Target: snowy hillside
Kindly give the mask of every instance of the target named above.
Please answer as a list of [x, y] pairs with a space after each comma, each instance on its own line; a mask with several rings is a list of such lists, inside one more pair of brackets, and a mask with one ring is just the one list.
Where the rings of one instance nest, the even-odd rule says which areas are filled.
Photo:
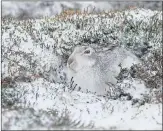
[[162, 10], [162, 3], [158, 1], [149, 1], [145, 2], [141, 1], [132, 2], [128, 1], [127, 2], [121, 1], [115, 1], [108, 2], [104, 1], [100, 2], [94, 1], [80, 1], [76, 0], [78, 1], [69, 1], [71, 2], [65, 1], [67, 2], [61, 1], [44, 1], [33, 2], [35, 1], [30, 2], [25, 1], [21, 2], [22, 1], [3, 1], [2, 4], [2, 16], [5, 17], [5, 16], [10, 17], [14, 17], [20, 19], [37, 18], [47, 16], [53, 16], [57, 14], [62, 12], [65, 9], [74, 9], [87, 10], [91, 12], [94, 8], [95, 6], [95, 10], [98, 11], [103, 11], [103, 10], [107, 11], [121, 9], [125, 9], [131, 6], [136, 6], [136, 7], [149, 9], [156, 10]]
[[[72, 10], [66, 11], [55, 17], [38, 19], [33, 19], [20, 21], [7, 18], [2, 18], [2, 129], [119, 129], [134, 130], [139, 129], [146, 130], [162, 129], [162, 83], [162, 54], [161, 50], [162, 42], [162, 12], [143, 9], [131, 9], [129, 10], [112, 12], [92, 13], [85, 12], [81, 13], [80, 11], [76, 12]], [[76, 45], [89, 45], [100, 51], [104, 51], [113, 45], [120, 46], [132, 51], [141, 61], [141, 64], [131, 66], [129, 69], [123, 68], [117, 78], [119, 80], [116, 86], [119, 90], [116, 97], [112, 98], [99, 96], [89, 93], [83, 93], [79, 91], [75, 91], [67, 85], [66, 63], [69, 56]]]

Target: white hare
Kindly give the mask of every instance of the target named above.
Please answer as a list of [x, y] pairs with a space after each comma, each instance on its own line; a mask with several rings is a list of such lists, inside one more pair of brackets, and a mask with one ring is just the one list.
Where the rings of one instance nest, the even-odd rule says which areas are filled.
[[[117, 81], [116, 77], [117, 77], [120, 72], [120, 69], [119, 64], [121, 64], [123, 68], [124, 66], [129, 67], [134, 63], [135, 63], [139, 62], [138, 58], [128, 51], [123, 48], [117, 47], [116, 47], [112, 50], [101, 53], [95, 51], [92, 47], [86, 46], [79, 46], [81, 47], [76, 47], [73, 52], [70, 56], [67, 62], [68, 75], [68, 79], [69, 83], [73, 78], [74, 84], [76, 84], [76, 87], [81, 89], [81, 91], [86, 92], [96, 93], [98, 95], [105, 95], [112, 90], [109, 85], [116, 85]], [[124, 64], [127, 63], [127, 65]], [[127, 60], [128, 62], [125, 61]]]

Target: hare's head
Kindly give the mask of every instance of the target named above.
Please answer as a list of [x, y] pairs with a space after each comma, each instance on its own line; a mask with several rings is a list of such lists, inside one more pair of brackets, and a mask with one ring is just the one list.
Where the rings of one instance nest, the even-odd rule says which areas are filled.
[[96, 60], [95, 50], [92, 48], [88, 46], [80, 46], [79, 48], [79, 46], [75, 48], [73, 52], [70, 56], [67, 62], [67, 64], [68, 68], [69, 68], [74, 71], [76, 72], [84, 68], [92, 67], [95, 64]]

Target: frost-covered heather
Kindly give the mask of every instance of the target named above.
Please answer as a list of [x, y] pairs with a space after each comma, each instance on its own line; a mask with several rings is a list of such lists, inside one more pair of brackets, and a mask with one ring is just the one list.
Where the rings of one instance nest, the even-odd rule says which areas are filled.
[[78, 9], [83, 10], [88, 9], [88, 11], [91, 11], [95, 6], [96, 10], [96, 11], [111, 10], [124, 9], [129, 7], [130, 6], [135, 6], [141, 8], [143, 7], [147, 9], [158, 10], [162, 10], [162, 5], [161, 1], [137, 1], [97, 1], [81, 1], [78, 0], [74, 1], [31, 1], [27, 1], [29, 2], [23, 1], [2, 1], [2, 16], [5, 17], [14, 17], [18, 19], [38, 18], [40, 17], [47, 16], [53, 16], [57, 14], [62, 12], [65, 9]]
[[[89, 128], [96, 129], [161, 129], [162, 125], [162, 85], [161, 81], [162, 75], [162, 64], [161, 66], [162, 54], [161, 50], [162, 42], [162, 12], [143, 9], [131, 9], [123, 11], [98, 13], [79, 12], [75, 12], [71, 10], [62, 13], [58, 16], [49, 18], [37, 19], [33, 19], [21, 21], [7, 18], [2, 18], [2, 115], [2, 129], [80, 129]], [[113, 99], [96, 96], [92, 94], [72, 90], [67, 86], [66, 79], [66, 62], [73, 49], [76, 45], [88, 45], [93, 46], [96, 50], [103, 51], [107, 50], [110, 46], [115, 45], [130, 49], [143, 62], [139, 65], [134, 65], [129, 69], [123, 69], [117, 78], [120, 80], [117, 86], [120, 89], [119, 96]], [[153, 84], [152, 80], [157, 82]]]

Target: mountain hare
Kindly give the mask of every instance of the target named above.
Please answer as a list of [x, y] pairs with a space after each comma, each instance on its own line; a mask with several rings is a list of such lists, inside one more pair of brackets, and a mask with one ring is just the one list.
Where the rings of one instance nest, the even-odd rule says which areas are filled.
[[[139, 62], [138, 58], [128, 51], [123, 48], [119, 47], [115, 47], [111, 50], [104, 52], [101, 53], [96, 51], [91, 47], [87, 46], [79, 46], [81, 47], [76, 47], [73, 52], [70, 56], [67, 62], [68, 78], [69, 83], [71, 80], [75, 84], [75, 88], [84, 92], [90, 92], [99, 95], [105, 95], [109, 93], [112, 93], [115, 87], [113, 85], [116, 85], [117, 81], [116, 77], [120, 72], [120, 64], [124, 67], [129, 67], [133, 64], [131, 63], [135, 63]], [[114, 87], [112, 88], [111, 89], [111, 84]], [[124, 64], [127, 63], [126, 65]]]

